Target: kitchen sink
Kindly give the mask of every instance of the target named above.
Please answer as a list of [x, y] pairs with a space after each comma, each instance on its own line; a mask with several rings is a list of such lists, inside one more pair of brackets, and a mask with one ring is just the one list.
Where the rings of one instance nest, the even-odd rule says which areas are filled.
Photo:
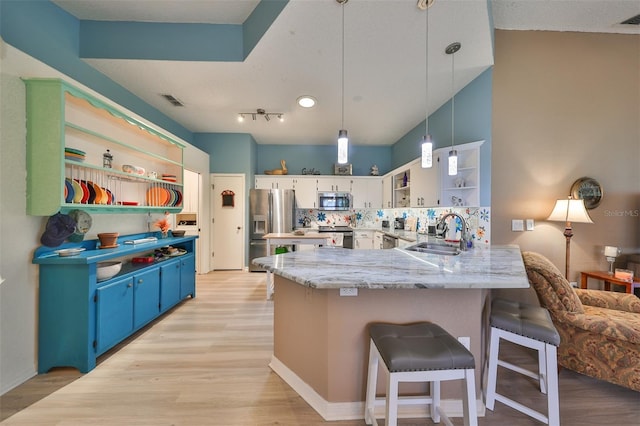
[[459, 247], [441, 243], [423, 242], [407, 247], [406, 249], [411, 251], [415, 251], [423, 253], [435, 254], [440, 255], [448, 255], [453, 256], [458, 255], [462, 252]]

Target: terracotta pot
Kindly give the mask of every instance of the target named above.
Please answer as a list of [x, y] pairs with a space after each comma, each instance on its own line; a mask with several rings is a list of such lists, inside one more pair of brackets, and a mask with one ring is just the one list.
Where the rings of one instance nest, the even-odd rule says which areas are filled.
[[101, 233], [97, 234], [98, 237], [100, 241], [100, 248], [107, 248], [116, 246], [119, 233], [115, 232], [113, 233]]

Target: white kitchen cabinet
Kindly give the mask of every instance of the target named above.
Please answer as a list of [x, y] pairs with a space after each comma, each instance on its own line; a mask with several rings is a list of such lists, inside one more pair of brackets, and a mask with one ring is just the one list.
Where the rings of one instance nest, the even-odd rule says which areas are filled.
[[410, 164], [411, 187], [410, 196], [410, 203], [411, 207], [430, 207], [438, 205], [440, 189], [439, 178], [439, 164], [436, 160], [431, 168], [422, 168], [420, 158]]
[[293, 180], [291, 176], [281, 175], [280, 176], [274, 175], [259, 175], [255, 177], [255, 189], [293, 189]]
[[401, 208], [410, 206], [411, 192], [411, 170], [408, 167], [393, 174], [393, 208]]
[[458, 155], [458, 165], [457, 174], [453, 176], [448, 176], [448, 154], [451, 148], [449, 147], [436, 150], [440, 159], [440, 173], [441, 189], [440, 206], [479, 206], [480, 198], [480, 148], [484, 141], [478, 141], [454, 146]]
[[374, 249], [374, 231], [366, 230], [354, 230], [354, 249]]
[[383, 249], [383, 239], [384, 233], [380, 231], [375, 231], [374, 234], [373, 248], [376, 249]]
[[317, 191], [323, 192], [346, 192], [350, 191], [350, 186], [351, 176], [317, 176]]
[[382, 207], [382, 187], [381, 178], [377, 177], [353, 177], [351, 180], [350, 190], [352, 194], [354, 208], [373, 208], [378, 209]]
[[382, 208], [392, 208], [393, 206], [393, 175], [387, 175], [382, 178]]
[[296, 208], [313, 209], [317, 207], [317, 180], [312, 177], [296, 176], [292, 178], [292, 188], [295, 190]]

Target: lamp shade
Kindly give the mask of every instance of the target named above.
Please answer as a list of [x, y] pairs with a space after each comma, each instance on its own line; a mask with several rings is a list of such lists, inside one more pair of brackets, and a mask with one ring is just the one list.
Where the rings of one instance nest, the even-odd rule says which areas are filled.
[[431, 135], [429, 133], [423, 137], [422, 141], [421, 150], [421, 168], [428, 168], [432, 167], [433, 163], [433, 144]]
[[341, 129], [343, 130], [339, 130], [338, 141], [338, 164], [346, 164], [348, 161], [348, 141], [347, 130]]
[[574, 199], [570, 198], [557, 200], [553, 209], [547, 220], [552, 221], [583, 223], [593, 223], [593, 222], [587, 212], [584, 204], [584, 200], [580, 199]]

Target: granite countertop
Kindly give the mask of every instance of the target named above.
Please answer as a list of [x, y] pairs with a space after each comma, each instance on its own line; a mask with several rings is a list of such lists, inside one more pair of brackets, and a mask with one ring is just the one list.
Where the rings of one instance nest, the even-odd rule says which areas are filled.
[[476, 248], [463, 252], [457, 256], [446, 256], [416, 252], [398, 248], [386, 250], [357, 250], [329, 247], [318, 248], [308, 251], [295, 252], [254, 259], [253, 263], [277, 275], [307, 287], [321, 289], [354, 288], [389, 289], [439, 288], [448, 289], [528, 288], [529, 285], [519, 247], [515, 245]]

